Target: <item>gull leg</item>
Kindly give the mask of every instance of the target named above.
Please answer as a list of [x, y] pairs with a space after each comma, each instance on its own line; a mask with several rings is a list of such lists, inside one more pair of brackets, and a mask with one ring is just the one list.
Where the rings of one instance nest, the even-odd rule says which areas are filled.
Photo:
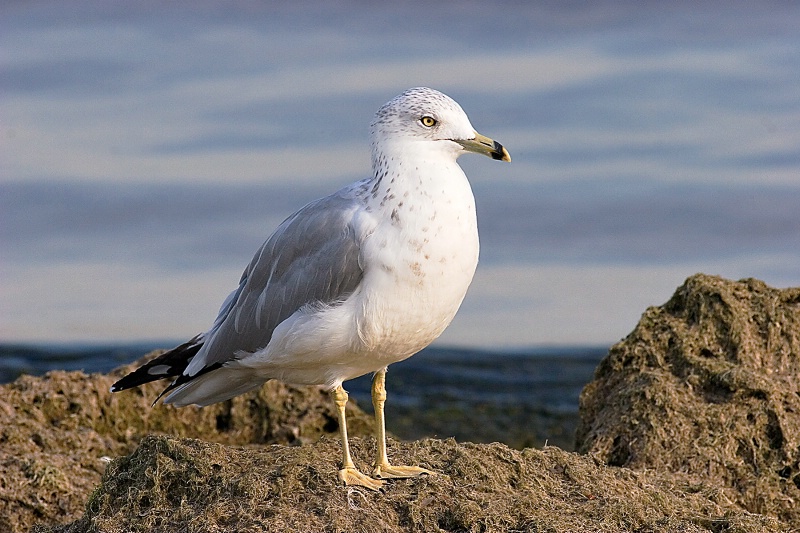
[[356, 469], [352, 460], [350, 452], [347, 431], [345, 410], [349, 395], [340, 385], [334, 389], [334, 398], [338, 414], [340, 434], [342, 445], [343, 455], [342, 468], [338, 473], [338, 478], [346, 485], [350, 485], [361, 486], [371, 490], [380, 490], [383, 484], [382, 481], [370, 478]]
[[373, 473], [373, 477], [381, 479], [386, 478], [405, 478], [416, 477], [424, 474], [431, 475], [436, 473], [420, 467], [410, 466], [394, 466], [389, 463], [387, 453], [384, 408], [386, 397], [385, 381], [386, 367], [375, 374], [372, 384], [372, 398], [375, 415], [377, 446], [377, 454]]

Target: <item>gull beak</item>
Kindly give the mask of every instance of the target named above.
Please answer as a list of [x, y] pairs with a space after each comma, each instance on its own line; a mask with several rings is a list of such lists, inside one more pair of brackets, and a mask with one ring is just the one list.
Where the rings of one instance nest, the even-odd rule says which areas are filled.
[[510, 162], [511, 158], [507, 150], [499, 143], [490, 138], [475, 132], [475, 137], [471, 139], [459, 140], [453, 140], [462, 146], [465, 150], [476, 153], [486, 155], [496, 160]]

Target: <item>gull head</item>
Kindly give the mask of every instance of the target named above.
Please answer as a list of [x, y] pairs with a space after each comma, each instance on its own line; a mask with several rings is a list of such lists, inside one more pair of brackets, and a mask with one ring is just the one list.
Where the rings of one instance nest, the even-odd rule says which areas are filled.
[[409, 150], [413, 147], [425, 150], [433, 150], [443, 154], [451, 154], [454, 159], [467, 151], [486, 155], [496, 160], [511, 161], [510, 155], [501, 144], [476, 132], [460, 105], [448, 96], [436, 90], [424, 87], [419, 87], [406, 90], [382, 106], [377, 112], [374, 120], [371, 125], [371, 136], [373, 159], [379, 156], [397, 150]]

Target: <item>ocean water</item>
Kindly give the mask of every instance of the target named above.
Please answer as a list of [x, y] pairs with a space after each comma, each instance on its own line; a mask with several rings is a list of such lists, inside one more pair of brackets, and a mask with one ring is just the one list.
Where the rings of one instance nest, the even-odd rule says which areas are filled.
[[[561, 347], [511, 352], [491, 352], [478, 350], [429, 348], [409, 359], [391, 366], [387, 378], [387, 428], [395, 435], [408, 439], [436, 436], [443, 438], [454, 437], [462, 441], [485, 442], [501, 441], [516, 447], [541, 446], [546, 442], [567, 449], [574, 447], [573, 437], [578, 420], [578, 398], [581, 390], [591, 379], [596, 365], [608, 350], [602, 347]], [[131, 363], [151, 350], [172, 345], [163, 341], [157, 344], [95, 345], [0, 345], [0, 383], [10, 382], [22, 374], [40, 375], [50, 370], [78, 370], [86, 372], [106, 372], [118, 366]], [[370, 375], [344, 383], [352, 398], [366, 411], [371, 412]]]

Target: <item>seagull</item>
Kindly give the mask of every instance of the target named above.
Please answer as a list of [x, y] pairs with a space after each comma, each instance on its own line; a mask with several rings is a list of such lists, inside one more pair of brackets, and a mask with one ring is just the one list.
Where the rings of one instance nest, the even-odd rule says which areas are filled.
[[[510, 162], [509, 152], [499, 143], [476, 132], [460, 105], [443, 93], [422, 86], [404, 91], [378, 109], [370, 129], [372, 175], [304, 206], [282, 222], [255, 255], [241, 277], [238, 287], [226, 298], [209, 330], [153, 359], [112, 385], [113, 393], [161, 379], [173, 380], [159, 396], [166, 404], [207, 406], [247, 392], [274, 378], [293, 385], [323, 385], [331, 392], [337, 409], [343, 461], [337, 477], [345, 484], [380, 491], [386, 479], [436, 474], [422, 467], [391, 465], [387, 453], [384, 411], [386, 398], [385, 379], [388, 366], [414, 355], [440, 336], [456, 314], [472, 280], [478, 262], [479, 246], [475, 201], [468, 179], [455, 160], [468, 151]], [[378, 452], [370, 477], [355, 468], [349, 449], [345, 412], [348, 396], [342, 382], [373, 372], [372, 391]]]

